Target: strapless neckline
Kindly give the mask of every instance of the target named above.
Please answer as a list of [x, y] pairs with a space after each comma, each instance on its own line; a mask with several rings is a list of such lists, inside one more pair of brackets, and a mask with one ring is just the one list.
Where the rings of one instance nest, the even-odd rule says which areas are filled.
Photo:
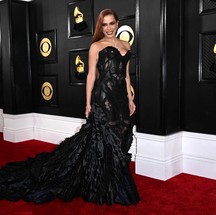
[[105, 47], [98, 52], [100, 53], [106, 50], [107, 49], [112, 48], [110, 49], [115, 49], [119, 54], [121, 57], [125, 57], [129, 52], [130, 54], [130, 50], [127, 50], [125, 54], [124, 55], [119, 51], [120, 50], [113, 46], [107, 46]]

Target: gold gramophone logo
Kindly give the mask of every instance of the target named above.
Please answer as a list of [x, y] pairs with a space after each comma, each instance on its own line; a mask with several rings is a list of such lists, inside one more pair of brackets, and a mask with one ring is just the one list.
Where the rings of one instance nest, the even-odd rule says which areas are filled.
[[132, 98], [134, 101], [135, 96], [135, 92], [133, 86], [131, 84], [131, 90]]
[[117, 38], [121, 39], [119, 40], [127, 41], [130, 45], [131, 47], [134, 41], [134, 32], [132, 28], [128, 25], [124, 25], [122, 26], [118, 29], [118, 30], [116, 34]]
[[53, 89], [52, 85], [48, 82], [44, 82], [41, 88], [41, 92], [42, 96], [44, 99], [44, 100], [48, 101], [52, 98], [53, 94]]
[[78, 73], [81, 73], [85, 72], [84, 66], [85, 66], [83, 61], [81, 59], [80, 55], [77, 55], [75, 60], [76, 70]]
[[52, 50], [52, 45], [51, 41], [47, 38], [43, 38], [40, 43], [40, 47], [38, 48], [40, 48], [40, 52], [43, 57], [48, 57], [50, 54]]
[[76, 6], [74, 10], [74, 17], [75, 21], [77, 24], [83, 22], [84, 18], [82, 17], [84, 17], [82, 12], [80, 10], [78, 6]]
[[73, 29], [77, 31], [81, 31], [80, 32], [88, 28], [88, 26], [84, 19], [84, 14], [83, 14], [78, 6], [77, 5], [74, 9], [74, 14], [73, 12], [74, 20], [74, 24]]
[[75, 70], [76, 70], [74, 75], [76, 79], [81, 80], [82, 80], [86, 79], [87, 75], [86, 71], [85, 70], [85, 65], [80, 55], [77, 55], [75, 59]]
[[216, 73], [216, 44], [214, 44], [213, 52], [214, 54], [214, 59], [209, 69], [211, 71], [215, 73]]

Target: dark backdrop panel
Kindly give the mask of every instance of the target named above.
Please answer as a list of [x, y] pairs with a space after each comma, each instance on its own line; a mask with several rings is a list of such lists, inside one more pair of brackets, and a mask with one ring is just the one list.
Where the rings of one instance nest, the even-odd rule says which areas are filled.
[[24, 3], [25, 2], [12, 1], [11, 8], [11, 21], [12, 43], [12, 60], [14, 76], [15, 91], [16, 101], [16, 113], [23, 113], [32, 111], [32, 82], [30, 62], [29, 36], [29, 18], [28, 20], [29, 15], [28, 4]]
[[[3, 76], [2, 71], [2, 50], [1, 52], [2, 48], [2, 40], [1, 36], [2, 38], [1, 34], [2, 30], [1, 32], [1, 25], [0, 26], [0, 109], [4, 108], [3, 107], [3, 83], [2, 74]], [[1, 23], [1, 19], [0, 22]]]
[[[199, 1], [195, 0], [185, 1], [185, 5], [184, 10], [185, 10], [184, 21], [184, 83], [184, 118], [183, 129], [187, 131], [216, 134], [215, 124], [216, 118], [216, 82], [208, 80], [199, 82], [199, 67], [202, 60], [203, 59], [199, 59], [199, 53], [202, 53], [202, 48], [199, 35], [203, 33], [209, 32], [216, 31], [216, 23], [215, 21], [216, 17], [215, 12], [210, 14], [206, 13], [199, 15]], [[213, 46], [212, 49], [207, 51], [212, 52]], [[207, 3], [210, 1], [204, 1]]]
[[140, 61], [138, 89], [139, 89], [138, 95], [139, 99], [138, 110], [139, 118], [138, 116], [137, 129], [139, 132], [154, 133], [161, 133], [161, 101], [160, 103], [161, 95], [161, 56], [160, 49], [161, 45], [160, 40], [160, 28], [161, 10], [161, 6], [160, 1], [156, 0], [148, 0], [146, 1], [140, 1], [140, 12], [139, 17], [140, 21], [139, 42], [139, 51]]
[[140, 23], [139, 44], [139, 59], [140, 63], [138, 84], [139, 94], [139, 102], [138, 111], [139, 117], [137, 130], [141, 132], [163, 135], [171, 134], [180, 130], [180, 95], [181, 89], [180, 85], [181, 59], [181, 0], [175, 0], [171, 1], [163, 0], [159, 1], [155, 0], [149, 0], [145, 1], [140, 1]]
[[[84, 113], [85, 109], [85, 85], [75, 85], [70, 83], [70, 73], [69, 52], [72, 51], [82, 49], [89, 49], [92, 38], [92, 35], [86, 35], [79, 37], [74, 37], [68, 38], [68, 3], [73, 1], [51, 0], [34, 0], [31, 5], [31, 39], [33, 75], [33, 88], [35, 113], [36, 112], [83, 118], [85, 117]], [[57, 36], [57, 54], [58, 58], [56, 63], [41, 63], [37, 62], [37, 52], [35, 48], [35, 33], [44, 31], [51, 30], [56, 28]], [[100, 10], [107, 8], [111, 8], [117, 11], [119, 17], [133, 15], [135, 15], [136, 1], [132, 0], [120, 0], [122, 1], [111, 0], [103, 1], [95, 0], [92, 5], [94, 20]], [[57, 86], [57, 93], [58, 105], [54, 107], [51, 103], [46, 105], [41, 100], [41, 95], [39, 79], [48, 76], [55, 76], [57, 81], [56, 88]], [[121, 10], [123, 6], [125, 10]]]
[[32, 96], [31, 82], [32, 84], [31, 75], [30, 61], [29, 42], [29, 35], [28, 8], [28, 3], [24, 2], [16, 1], [3, 1], [0, 5], [1, 35], [2, 69], [3, 91], [3, 109], [4, 113], [15, 114], [23, 113], [32, 112]]
[[2, 55], [1, 61], [2, 59], [2, 73], [4, 82], [3, 89], [5, 89], [3, 99], [4, 97], [4, 109], [8, 109], [8, 112], [13, 112], [13, 108], [12, 108], [15, 104], [15, 95], [14, 86], [10, 83], [14, 82], [11, 76], [10, 72], [11, 62], [11, 50], [9, 49], [10, 45], [10, 35], [8, 27], [10, 23], [9, 22], [9, 15], [8, 10], [9, 12], [9, 7], [8, 3], [5, 1], [0, 3], [0, 11], [1, 31], [1, 39], [2, 45], [1, 49]]
[[95, 2], [95, 19], [101, 10], [108, 8], [113, 9], [117, 14], [119, 18], [135, 14], [136, 4], [136, 0], [121, 0], [115, 1], [117, 0], [108, 0], [104, 1], [98, 0], [93, 1]]
[[3, 86], [2, 77], [2, 73], [0, 70], [0, 109], [4, 108], [3, 107]]
[[[67, 2], [63, 2], [60, 0], [50, 1], [46, 1], [38, 0], [34, 1], [31, 7], [32, 14], [31, 19], [31, 23], [32, 28], [31, 33], [31, 38], [32, 52], [33, 58], [32, 63], [34, 72], [33, 73], [33, 84], [34, 102], [35, 112], [68, 116], [79, 117], [84, 118], [84, 106], [85, 96], [78, 96], [83, 93], [78, 92], [84, 87], [72, 87], [69, 82], [69, 65], [68, 54], [69, 50], [79, 48], [88, 47], [90, 43], [90, 37], [86, 37], [78, 39], [67, 39], [68, 31]], [[37, 61], [37, 53], [35, 39], [35, 34], [38, 32], [48, 31], [46, 30], [56, 29], [57, 37], [57, 62], [53, 63], [42, 63]], [[57, 105], [55, 105], [51, 102], [46, 102], [41, 99], [41, 90], [40, 79], [44, 77], [44, 78], [55, 75], [57, 81], [56, 85], [57, 101]]]
[[182, 14], [182, 9], [181, 0], [173, 0], [171, 1], [166, 1], [166, 25], [165, 29], [166, 33], [165, 37], [166, 43], [165, 47], [166, 49], [163, 55], [165, 59], [163, 69], [165, 69], [163, 73], [163, 93], [162, 97], [163, 101], [163, 110], [162, 115], [164, 123], [163, 126], [164, 133], [167, 134], [173, 133], [181, 130], [180, 124], [181, 110], [180, 112], [181, 105], [180, 107], [181, 101], [181, 65], [182, 43], [181, 34], [182, 28], [181, 24]]
[[[100, 11], [105, 8], [113, 8], [118, 14], [120, 19], [127, 17], [134, 17], [135, 23], [135, 39], [134, 62], [133, 83], [135, 87], [135, 101], [137, 105], [137, 115], [139, 115], [137, 125], [138, 131], [142, 132], [160, 134], [168, 134], [179, 130], [179, 121], [180, 117], [179, 113], [180, 99], [179, 76], [180, 63], [179, 59], [181, 55], [180, 42], [179, 16], [180, 0], [176, 0], [171, 3], [165, 0], [131, 1], [133, 0], [121, 1], [103, 1], [95, 0], [90, 7], [94, 20]], [[60, 0], [48, 1], [37, 0], [32, 2], [31, 1], [30, 22], [31, 29], [30, 40], [33, 89], [33, 103], [35, 112], [61, 115], [77, 117], [84, 117], [85, 101], [85, 84], [71, 84], [70, 77], [70, 63], [69, 53], [74, 53], [75, 50], [88, 50], [93, 36], [88, 34], [80, 36], [68, 38], [68, 7], [70, 2], [63, 2]], [[29, 74], [23, 77], [23, 73], [16, 73], [12, 75], [9, 73], [5, 73], [4, 82], [5, 86], [12, 81], [12, 85], [8, 85], [7, 92], [4, 92], [4, 97], [10, 98], [6, 100], [7, 111], [11, 113], [8, 107], [18, 107], [21, 103], [25, 104], [21, 107], [28, 107], [22, 99], [26, 96], [30, 98], [31, 93], [26, 86], [30, 87]], [[14, 30], [16, 36], [12, 41], [14, 42], [12, 51], [9, 49], [4, 52], [5, 61], [3, 66], [10, 67], [11, 63], [18, 72], [22, 66], [24, 57], [28, 61], [27, 53], [17, 52], [21, 43], [25, 51], [27, 48], [23, 41], [29, 39], [19, 31], [25, 30], [15, 18], [18, 10], [24, 13], [16, 4], [12, 8], [13, 13], [12, 20], [12, 28], [18, 25], [20, 27]], [[52, 61], [42, 60], [38, 61], [38, 45], [36, 41], [36, 35], [52, 31], [56, 31], [56, 60]], [[48, 78], [54, 88], [55, 97], [48, 102], [41, 99], [41, 86], [45, 81], [49, 82]], [[4, 34], [5, 44], [10, 43], [10, 35]], [[21, 68], [25, 71], [29, 70], [29, 66], [25, 65]], [[10, 23], [4, 23], [2, 29], [8, 27]], [[23, 91], [27, 92], [25, 96], [20, 96]], [[20, 17], [26, 22], [25, 18], [22, 14]], [[13, 54], [16, 59], [12, 62], [12, 56]], [[46, 88], [43, 93], [48, 92]]]

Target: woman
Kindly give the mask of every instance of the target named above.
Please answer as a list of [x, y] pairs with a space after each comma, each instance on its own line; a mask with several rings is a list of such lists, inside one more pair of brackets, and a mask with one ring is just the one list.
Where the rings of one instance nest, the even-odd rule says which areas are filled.
[[65, 139], [58, 147], [50, 153], [46, 152], [38, 154], [35, 158], [30, 158], [25, 161], [9, 163], [0, 169], [0, 199], [8, 199], [13, 201], [21, 199], [38, 203], [44, 203], [57, 198], [68, 201], [76, 197], [81, 197], [85, 200], [99, 204], [109, 204], [118, 203], [126, 205], [135, 204], [139, 201], [139, 196], [133, 179], [129, 170], [130, 156], [128, 153], [132, 140], [132, 129], [131, 116], [135, 110], [135, 106], [132, 99], [130, 88], [129, 65], [129, 60], [131, 55], [130, 48], [127, 42], [120, 41], [115, 35], [118, 27], [118, 18], [115, 12], [109, 9], [105, 9], [99, 15], [92, 44], [89, 51], [89, 70], [87, 78], [86, 91], [86, 113], [87, 122], [81, 127], [80, 131], [73, 136]]

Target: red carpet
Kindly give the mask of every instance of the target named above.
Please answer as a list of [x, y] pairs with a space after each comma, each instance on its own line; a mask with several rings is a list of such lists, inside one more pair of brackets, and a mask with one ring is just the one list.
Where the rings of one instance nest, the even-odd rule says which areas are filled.
[[[23, 201], [11, 202], [4, 200], [0, 201], [0, 215], [212, 215], [216, 214], [216, 180], [213, 180], [186, 174], [181, 174], [167, 181], [162, 181], [137, 175], [134, 174], [134, 163], [131, 164], [131, 169], [140, 194], [141, 200], [136, 206], [125, 206], [119, 205], [105, 206], [107, 205], [100, 206], [90, 203], [85, 202], [81, 199], [75, 199], [71, 202], [65, 203], [59, 200], [40, 205], [37, 205], [33, 203], [28, 203]], [[30, 156], [30, 157], [42, 151], [50, 151], [57, 145], [33, 140], [19, 143], [11, 143], [2, 140], [2, 133], [0, 133], [0, 166], [1, 166], [10, 161], [18, 160], [22, 160]]]

